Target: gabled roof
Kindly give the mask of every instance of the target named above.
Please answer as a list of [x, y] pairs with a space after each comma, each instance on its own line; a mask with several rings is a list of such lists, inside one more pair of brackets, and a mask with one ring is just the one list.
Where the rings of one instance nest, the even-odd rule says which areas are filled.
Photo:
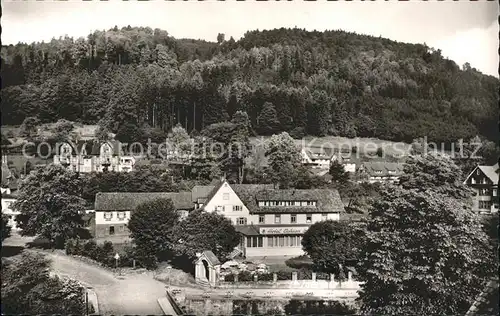
[[212, 251], [209, 250], [205, 250], [200, 257], [200, 259], [203, 257], [209, 261], [213, 266], [220, 265], [221, 263]]
[[494, 184], [498, 184], [499, 178], [499, 167], [498, 163], [492, 166], [479, 165], [471, 171], [464, 181], [465, 184], [469, 178], [474, 174], [477, 169], [480, 169], [483, 174]]
[[327, 147], [309, 147], [304, 149], [309, 158], [314, 159], [330, 159], [334, 156], [335, 152], [333, 148]]
[[[325, 213], [344, 212], [344, 207], [339, 194], [337, 190], [327, 189], [301, 190], [295, 189], [289, 189], [285, 190], [279, 189], [274, 189], [274, 185], [270, 184], [230, 184], [231, 187], [251, 213]], [[285, 207], [281, 206], [273, 207], [258, 207], [258, 201], [316, 201], [318, 205], [299, 207], [295, 206]], [[193, 188], [193, 201], [204, 198], [202, 193], [206, 192], [211, 189], [206, 195], [207, 203], [225, 182], [221, 181], [218, 186], [210, 186]]]
[[478, 166], [478, 167], [485, 175], [487, 177], [494, 183], [492, 184], [497, 184], [499, 179], [499, 176], [498, 171], [499, 167], [498, 164], [493, 165], [495, 166]]
[[108, 142], [101, 143], [97, 142], [93, 143], [92, 149], [88, 154], [95, 156], [99, 156], [100, 154], [101, 146], [105, 143], [109, 144], [111, 148], [112, 155], [115, 156], [119, 156], [123, 155], [123, 151], [121, 143], [118, 141], [106, 141]]
[[[390, 171], [396, 173], [391, 173], [390, 175], [399, 175], [403, 174], [404, 167], [404, 163], [384, 162], [363, 162], [361, 168], [367, 173], [371, 175], [378, 176], [389, 175], [389, 170]], [[382, 173], [379, 172], [381, 171]]]
[[157, 192], [149, 193], [127, 192], [116, 192], [108, 193], [101, 192], [96, 194], [95, 207], [95, 211], [111, 211], [115, 210], [130, 211], [135, 210], [138, 205], [147, 202], [161, 198], [170, 199], [173, 201], [175, 208], [179, 210], [192, 209], [194, 205], [191, 200], [191, 192]]

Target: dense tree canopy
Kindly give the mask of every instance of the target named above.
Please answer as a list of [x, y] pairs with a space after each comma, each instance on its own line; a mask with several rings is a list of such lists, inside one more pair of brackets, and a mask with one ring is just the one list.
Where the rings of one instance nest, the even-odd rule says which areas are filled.
[[367, 241], [363, 250], [365, 254], [359, 269], [365, 282], [360, 297], [363, 313], [372, 314], [400, 314], [453, 315], [465, 313], [478, 293], [482, 290], [485, 280], [493, 275], [496, 264], [495, 250], [486, 234], [480, 219], [472, 210], [470, 203], [470, 192], [460, 181], [460, 170], [449, 158], [438, 155], [416, 156], [408, 160], [400, 185], [386, 187], [373, 202], [368, 223]]
[[236, 231], [230, 220], [221, 214], [211, 213], [197, 210], [190, 213], [188, 217], [180, 222], [174, 229], [173, 238], [176, 242], [174, 249], [177, 255], [184, 255], [192, 259], [196, 258], [196, 253], [200, 253], [206, 250], [211, 250], [221, 260], [225, 261], [226, 256], [237, 246], [240, 240], [240, 236]]
[[1, 233], [0, 231], [1, 237], [1, 241], [2, 241], [7, 238], [11, 235], [11, 229], [12, 229], [9, 225], [9, 219], [8, 215], [2, 213], [1, 216]]
[[270, 176], [274, 183], [279, 185], [283, 188], [288, 188], [294, 181], [296, 179], [297, 173], [300, 170], [301, 162], [300, 152], [292, 137], [288, 133], [285, 132], [272, 136], [266, 144], [266, 152], [265, 154], [269, 161], [269, 166]]
[[328, 220], [315, 223], [305, 233], [302, 240], [302, 246], [305, 252], [313, 261], [316, 268], [320, 271], [337, 274], [338, 279], [341, 275], [345, 275], [342, 267], [346, 267], [346, 262], [356, 261], [363, 246], [364, 240], [363, 231], [353, 223], [345, 221], [338, 221]]
[[10, 45], [2, 48], [2, 124], [21, 124], [26, 117], [35, 117], [45, 123], [61, 118], [95, 124], [103, 117], [102, 123], [115, 134], [123, 125], [131, 124], [140, 128], [145, 124], [168, 131], [179, 122], [189, 132], [202, 129], [208, 125], [228, 120], [236, 110], [245, 110], [254, 129], [264, 133], [302, 129], [309, 134], [372, 137], [410, 142], [415, 138], [428, 136], [429, 141], [451, 142], [460, 138], [467, 139], [479, 134], [495, 140], [498, 114], [497, 78], [484, 75], [470, 67], [459, 68], [454, 62], [442, 57], [441, 52], [420, 44], [406, 44], [380, 38], [341, 31], [312, 32], [299, 29], [279, 29], [247, 32], [239, 41], [227, 40], [220, 33], [218, 43], [173, 38], [165, 31], [143, 27], [126, 27], [94, 32], [86, 38], [60, 38], [44, 43]]
[[167, 259], [173, 256], [172, 250], [174, 245], [177, 241], [173, 239], [173, 231], [179, 220], [179, 215], [176, 211], [173, 203], [171, 199], [159, 199], [148, 202], [139, 205], [132, 215], [127, 225], [131, 233], [130, 235], [137, 249], [140, 249], [141, 254], [155, 257], [159, 259]]
[[21, 315], [19, 314], [33, 315], [50, 314], [73, 315], [83, 315], [85, 312], [85, 288], [78, 282], [74, 280], [61, 278], [49, 275], [50, 263], [42, 254], [29, 252], [23, 252], [20, 258], [16, 257], [6, 259], [2, 258], [1, 278], [2, 282], [1, 300], [2, 298], [1, 310], [2, 314]]

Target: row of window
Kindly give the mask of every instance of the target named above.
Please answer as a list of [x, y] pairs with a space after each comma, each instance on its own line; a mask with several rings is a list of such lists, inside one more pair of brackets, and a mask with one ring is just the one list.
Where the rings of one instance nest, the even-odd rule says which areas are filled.
[[259, 201], [259, 206], [316, 206], [316, 201]]
[[267, 238], [267, 247], [273, 248], [280, 247], [301, 247], [302, 236], [298, 235], [294, 235], [292, 236], [269, 236], [265, 237], [259, 236], [247, 237], [247, 248], [262, 248], [264, 244], [264, 238]]
[[488, 184], [488, 180], [486, 178], [482, 178], [481, 180], [476, 183], [476, 180], [473, 178], [471, 178], [471, 184]]
[[[104, 212], [103, 216], [106, 221], [110, 221], [113, 217], [113, 212]], [[126, 216], [125, 212], [117, 212], [117, 216], [118, 220], [125, 220]]]
[[493, 189], [491, 190], [487, 188], [482, 188], [480, 189], [479, 190], [479, 195], [482, 196], [490, 196], [492, 192], [493, 197], [494, 196], [497, 196], [497, 189]]
[[[235, 212], [242, 211], [243, 209], [244, 208], [240, 205], [234, 205], [233, 204], [232, 209]], [[220, 206], [216, 206], [215, 209], [216, 212], [225, 212], [225, 206], [221, 205], [223, 206], [218, 205]]]
[[[243, 217], [240, 217], [236, 219], [236, 224], [239, 225], [247, 225], [247, 218]], [[275, 214], [274, 217], [274, 223], [276, 224], [280, 224], [282, 215], [280, 214]], [[297, 223], [297, 214], [290, 214], [290, 223]], [[265, 215], [259, 215], [258, 222], [260, 224], [265, 224]], [[312, 223], [312, 214], [306, 214], [306, 223]], [[327, 214], [322, 214], [322, 220], [327, 220]]]
[[491, 209], [492, 202], [490, 201], [479, 201], [479, 209]]

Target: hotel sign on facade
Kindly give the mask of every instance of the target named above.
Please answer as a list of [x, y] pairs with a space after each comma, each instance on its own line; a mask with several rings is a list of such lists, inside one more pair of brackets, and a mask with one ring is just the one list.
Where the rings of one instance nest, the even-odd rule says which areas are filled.
[[303, 234], [308, 230], [309, 226], [305, 226], [307, 227], [260, 227], [258, 232], [262, 235], [286, 235]]

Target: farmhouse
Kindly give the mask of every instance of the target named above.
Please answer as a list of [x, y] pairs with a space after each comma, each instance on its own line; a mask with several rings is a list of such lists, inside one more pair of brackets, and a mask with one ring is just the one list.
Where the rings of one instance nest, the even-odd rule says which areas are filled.
[[498, 212], [499, 203], [498, 192], [499, 168], [498, 164], [491, 166], [477, 166], [467, 177], [463, 183], [472, 188], [476, 194], [475, 195], [473, 201], [473, 210], [474, 210], [480, 213], [489, 213]]

